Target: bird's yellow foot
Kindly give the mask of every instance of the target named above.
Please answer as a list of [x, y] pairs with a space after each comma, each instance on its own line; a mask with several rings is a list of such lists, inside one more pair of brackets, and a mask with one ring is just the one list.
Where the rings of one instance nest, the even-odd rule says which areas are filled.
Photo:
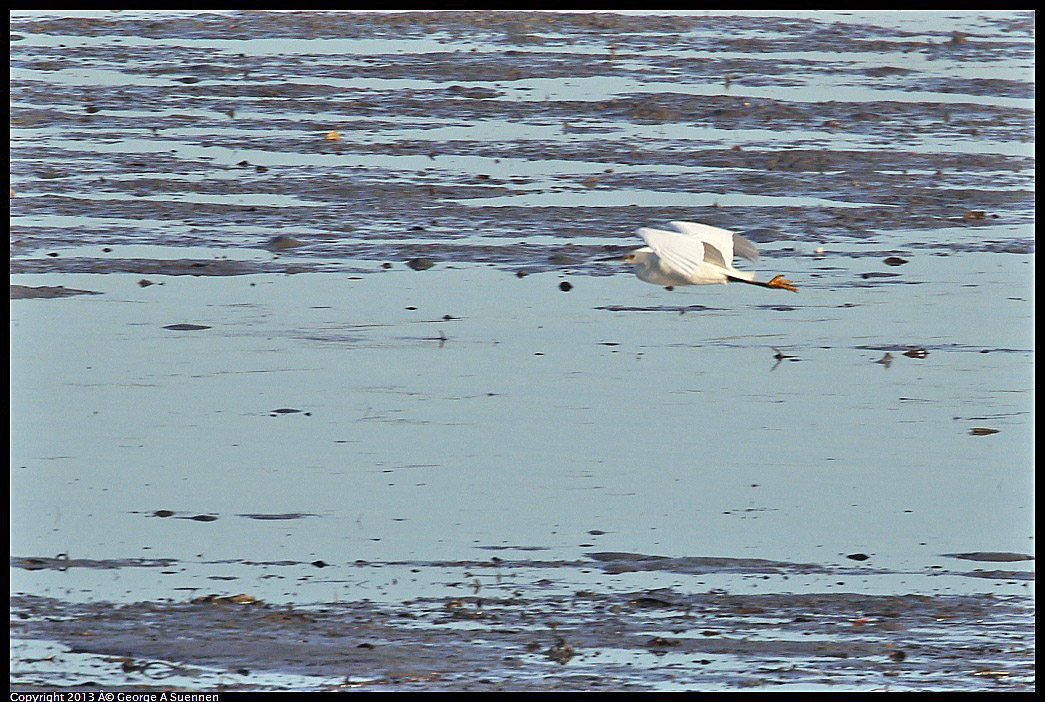
[[784, 279], [782, 275], [777, 275], [767, 283], [767, 287], [780, 288], [785, 289], [793, 292], [797, 292], [797, 288], [792, 283], [792, 281]]

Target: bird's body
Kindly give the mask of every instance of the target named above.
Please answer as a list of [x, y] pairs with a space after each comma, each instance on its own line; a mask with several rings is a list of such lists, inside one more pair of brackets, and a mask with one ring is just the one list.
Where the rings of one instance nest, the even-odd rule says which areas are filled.
[[768, 282], [754, 281], [755, 273], [737, 270], [732, 263], [735, 254], [752, 261], [758, 261], [758, 251], [753, 243], [739, 234], [713, 226], [691, 222], [673, 221], [671, 225], [677, 231], [669, 231], [642, 227], [637, 232], [647, 245], [626, 257], [626, 261], [632, 264], [638, 279], [662, 286], [720, 284], [734, 281], [798, 292], [791, 282], [778, 275]]

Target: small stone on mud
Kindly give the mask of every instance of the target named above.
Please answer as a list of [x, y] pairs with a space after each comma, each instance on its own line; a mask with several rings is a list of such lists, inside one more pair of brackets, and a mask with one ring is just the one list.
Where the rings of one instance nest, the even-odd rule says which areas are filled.
[[654, 608], [669, 608], [674, 606], [673, 603], [658, 598], [647, 596], [635, 598], [628, 602], [629, 605], [637, 607]]
[[647, 647], [654, 648], [662, 648], [675, 647], [679, 646], [681, 642], [679, 640], [669, 639], [658, 636], [653, 638], [652, 638], [646, 642]]
[[420, 257], [418, 258], [414, 258], [407, 261], [407, 266], [416, 271], [426, 270], [434, 266], [435, 264], [431, 259]]
[[976, 427], [977, 428], [972, 428], [969, 432], [970, 435], [979, 436], [984, 436], [993, 434], [1001, 432], [1000, 430], [988, 428]]
[[574, 649], [563, 637], [558, 637], [555, 644], [546, 651], [547, 656], [551, 659], [563, 665], [564, 665], [576, 654]]
[[302, 241], [286, 236], [277, 236], [269, 239], [266, 243], [265, 248], [272, 250], [283, 250], [304, 245]]

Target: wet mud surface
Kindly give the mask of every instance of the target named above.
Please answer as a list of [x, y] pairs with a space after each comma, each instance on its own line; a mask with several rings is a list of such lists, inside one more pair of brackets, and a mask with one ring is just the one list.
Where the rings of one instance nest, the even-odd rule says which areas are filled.
[[[12, 272], [125, 272], [208, 275], [343, 269], [342, 259], [403, 261], [423, 255], [438, 261], [479, 261], [509, 268], [605, 273], [592, 259], [611, 250], [643, 223], [679, 219], [782, 230], [766, 241], [815, 240], [839, 251], [884, 229], [924, 230], [1032, 221], [1034, 110], [993, 103], [989, 98], [1033, 98], [1032, 78], [945, 80], [929, 69], [934, 64], [1018, 61], [1033, 55], [1032, 16], [996, 17], [990, 40], [927, 28], [918, 33], [797, 18], [655, 17], [492, 12], [377, 15], [244, 13], [157, 19], [59, 19], [12, 22], [12, 128], [61, 139], [15, 141], [12, 149], [13, 214], [40, 221], [12, 229]], [[146, 242], [186, 248], [185, 260], [147, 261], [113, 255], [26, 259], [30, 251], [80, 244], [114, 245]], [[293, 266], [277, 261], [193, 262], [192, 246], [260, 248], [281, 229], [299, 241]], [[823, 88], [809, 100], [758, 98], [744, 93], [767, 86], [817, 89], [823, 82], [896, 93], [897, 100], [824, 99]], [[1034, 251], [1032, 238], [980, 242], [971, 240], [906, 242], [937, 254], [973, 250]], [[294, 39], [302, 47], [274, 56], [222, 44], [254, 37]], [[118, 65], [122, 79], [91, 85], [47, 78], [66, 69], [111, 71]], [[706, 204], [667, 206], [649, 193], [709, 193]], [[335, 39], [366, 41], [360, 54], [324, 55], [321, 41]], [[728, 203], [736, 194], [781, 200], [752, 209]], [[959, 145], [949, 153], [926, 152], [927, 139]], [[570, 261], [555, 259], [556, 249], [573, 237], [587, 240], [570, 246]], [[972, 142], [1026, 145], [1026, 149], [966, 148]], [[75, 231], [47, 220], [81, 217]], [[926, 58], [926, 68], [902, 68], [912, 56]], [[823, 206], [788, 204], [794, 198], [824, 200]], [[45, 46], [31, 43], [33, 36], [56, 35]]]
[[[142, 274], [141, 287], [177, 278], [337, 272], [352, 276], [480, 263], [511, 273], [566, 272], [578, 279], [626, 273], [602, 261], [634, 249], [636, 227], [680, 219], [744, 230], [780, 266], [810, 266], [801, 285], [854, 289], [927, 285], [926, 275], [910, 272], [923, 257], [991, 254], [1003, 261], [1034, 254], [1034, 15], [1028, 12], [986, 16], [978, 33], [933, 26], [901, 29], [804, 17], [644, 16], [502, 12], [366, 14], [248, 13], [11, 19], [11, 274]], [[741, 558], [671, 558], [605, 551], [584, 560], [399, 561], [334, 564], [321, 560], [238, 561], [247, 568], [303, 570], [352, 587], [373, 566], [404, 577], [438, 571], [458, 592], [394, 601], [351, 589], [342, 602], [269, 603], [209, 568], [165, 599], [128, 603], [58, 596], [46, 588], [11, 596], [12, 688], [77, 687], [362, 690], [1030, 690], [1034, 684], [1033, 599], [989, 593], [995, 580], [1030, 586], [1034, 574], [1008, 568], [1029, 555], [988, 551], [947, 554], [960, 564], [932, 574], [982, 582], [984, 594], [867, 594], [856, 580], [897, 575], [852, 561], [852, 568]], [[110, 570], [179, 572], [184, 562], [134, 552], [125, 558], [16, 556], [11, 566], [44, 578]], [[688, 299], [680, 305], [602, 304], [592, 313], [723, 312]], [[11, 285], [11, 299], [95, 296], [93, 290], [51, 285]], [[702, 584], [700, 576], [767, 579], [763, 593], [738, 593]], [[913, 349], [907, 338], [866, 344], [885, 364]], [[620, 579], [651, 574], [679, 576], [670, 588], [634, 588]], [[316, 516], [303, 512], [242, 512], [242, 519], [277, 522]], [[916, 341], [930, 351], [1029, 351]], [[170, 323], [164, 332], [183, 340], [214, 326]], [[219, 519], [209, 512], [171, 512], [152, 516], [203, 522]], [[815, 578], [819, 593], [794, 594], [788, 579]], [[781, 316], [797, 309], [784, 303], [755, 308]], [[58, 645], [45, 656], [24, 641]], [[1003, 79], [982, 70], [1016, 65]]]
[[[874, 570], [727, 558], [674, 558], [603, 551], [579, 562], [499, 559], [469, 562], [357, 563], [330, 567], [333, 580], [373, 567], [409, 567], [412, 572], [434, 569], [457, 575], [459, 595], [415, 598], [394, 603], [367, 599], [311, 605], [270, 605], [249, 594], [203, 595], [180, 601], [74, 604], [42, 596], [18, 595], [12, 598], [12, 636], [16, 639], [47, 639], [67, 647], [52, 663], [79, 654], [95, 655], [93, 673], [124, 689], [193, 685], [193, 681], [220, 671], [222, 689], [281, 689], [264, 681], [266, 673], [307, 676], [307, 688], [321, 690], [553, 690], [812, 689], [916, 690], [923, 689], [1029, 690], [1033, 683], [1034, 633], [1025, 626], [1033, 607], [1025, 598], [989, 595], [877, 595], [849, 592], [732, 594], [715, 588], [694, 592], [681, 587], [633, 590], [612, 583], [630, 573], [652, 570], [694, 575], [731, 572], [754, 578], [820, 574], [843, 580], [876, 574]], [[604, 584], [568, 590], [562, 584], [587, 568], [602, 572]], [[71, 688], [92, 686], [88, 678], [64, 681]], [[16, 649], [12, 661], [14, 671], [23, 666]], [[156, 561], [148, 566], [170, 568], [177, 564]], [[66, 567], [93, 567], [68, 561]]]

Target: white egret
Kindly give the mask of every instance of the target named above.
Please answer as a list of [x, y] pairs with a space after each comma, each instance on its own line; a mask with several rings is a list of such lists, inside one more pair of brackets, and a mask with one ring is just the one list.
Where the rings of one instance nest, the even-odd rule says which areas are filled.
[[715, 284], [736, 281], [769, 288], [777, 288], [797, 292], [797, 288], [789, 281], [778, 275], [767, 282], [754, 280], [755, 273], [737, 270], [732, 263], [735, 254], [752, 261], [758, 261], [758, 251], [752, 242], [735, 232], [699, 223], [680, 221], [672, 221], [671, 225], [677, 231], [670, 231], [641, 227], [637, 232], [647, 245], [629, 254], [624, 260], [632, 265], [638, 278], [643, 281], [663, 286]]

